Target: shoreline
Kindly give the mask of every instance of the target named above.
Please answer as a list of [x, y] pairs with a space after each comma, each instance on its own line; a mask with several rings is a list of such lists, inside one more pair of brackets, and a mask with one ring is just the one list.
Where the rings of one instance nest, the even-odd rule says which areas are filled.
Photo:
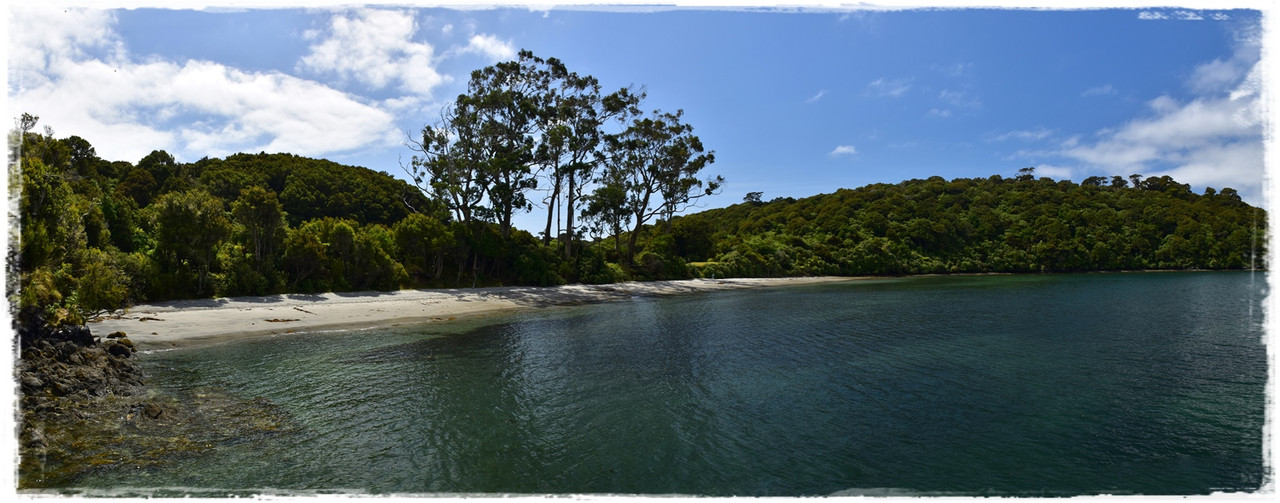
[[117, 331], [124, 332], [140, 351], [186, 347], [276, 334], [376, 328], [402, 324], [444, 322], [518, 310], [625, 300], [639, 296], [663, 296], [748, 288], [791, 286], [851, 281], [864, 278], [823, 276], [819, 277], [702, 279], [584, 285], [579, 284], [548, 287], [497, 287], [310, 294], [282, 294], [270, 296], [183, 300], [142, 304], [90, 321], [87, 325], [95, 336], [102, 337]]

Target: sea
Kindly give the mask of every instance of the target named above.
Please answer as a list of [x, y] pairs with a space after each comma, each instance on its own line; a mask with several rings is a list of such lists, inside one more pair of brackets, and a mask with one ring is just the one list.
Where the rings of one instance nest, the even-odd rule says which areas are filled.
[[1267, 427], [1266, 273], [1244, 271], [906, 277], [666, 296], [530, 310], [474, 319], [362, 330], [277, 335], [138, 355], [157, 388], [192, 398], [211, 388], [280, 410], [290, 427], [222, 441], [197, 455], [176, 456], [163, 466], [95, 472], [75, 482], [82, 494], [180, 496], [363, 494], [376, 495], [989, 496], [1182, 495], [1255, 492], [1270, 479]]

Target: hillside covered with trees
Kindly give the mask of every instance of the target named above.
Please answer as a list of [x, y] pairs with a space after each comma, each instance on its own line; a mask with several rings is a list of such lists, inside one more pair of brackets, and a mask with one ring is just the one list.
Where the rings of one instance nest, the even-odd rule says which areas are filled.
[[[286, 293], [491, 285], [546, 285], [695, 277], [1081, 271], [1143, 269], [1239, 269], [1264, 266], [1266, 212], [1243, 202], [1231, 188], [1197, 194], [1169, 177], [1092, 177], [1079, 184], [1036, 177], [1031, 167], [1010, 178], [909, 180], [895, 185], [878, 184], [805, 198], [764, 201], [759, 192], [732, 206], [684, 215], [700, 198], [716, 193], [724, 179], [701, 174], [715, 159], [678, 112], [640, 112], [644, 94], [625, 88], [606, 94], [594, 78], [569, 72], [559, 61], [521, 52], [518, 59], [474, 71], [466, 91], [408, 146], [416, 154], [405, 169], [409, 183], [382, 172], [287, 154], [242, 154], [183, 163], [160, 149], [133, 163], [100, 159], [87, 139], [35, 131], [39, 117], [24, 114], [11, 134], [11, 183], [20, 186], [17, 228], [11, 229], [9, 289], [21, 312], [38, 311], [53, 324], [81, 322], [95, 314], [143, 301]], [[512, 226], [513, 215], [545, 210], [546, 226], [536, 235]]]
[[797, 200], [783, 198], [764, 203], [759, 193], [749, 194], [744, 203], [673, 219], [670, 234], [653, 240], [650, 247], [689, 262], [700, 276], [887, 275], [1003, 272], [1018, 273], [1175, 269], [1244, 269], [1265, 267], [1266, 211], [1243, 202], [1234, 189], [1208, 189], [1201, 195], [1169, 177], [1090, 177], [1079, 184], [1034, 177], [1034, 168], [1023, 168], [1016, 177], [909, 180], [896, 184], [875, 184]]

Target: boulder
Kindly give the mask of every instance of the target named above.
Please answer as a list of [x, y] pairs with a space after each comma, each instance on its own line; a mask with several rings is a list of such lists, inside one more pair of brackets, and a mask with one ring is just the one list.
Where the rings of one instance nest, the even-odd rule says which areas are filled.
[[143, 411], [146, 416], [152, 419], [156, 419], [160, 417], [163, 413], [163, 409], [154, 403], [149, 402], [145, 404]]
[[73, 326], [66, 326], [60, 327], [49, 334], [48, 338], [55, 341], [66, 341], [81, 346], [90, 346], [94, 345], [94, 338], [88, 327], [81, 325], [75, 325]]
[[114, 341], [105, 347], [110, 355], [122, 358], [127, 358], [134, 352], [133, 348], [128, 345], [123, 344], [118, 341]]

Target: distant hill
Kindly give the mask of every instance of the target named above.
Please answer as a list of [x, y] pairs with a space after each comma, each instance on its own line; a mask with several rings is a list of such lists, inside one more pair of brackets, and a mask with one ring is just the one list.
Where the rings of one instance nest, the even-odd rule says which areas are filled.
[[799, 199], [778, 199], [768, 202], [747, 202], [672, 219], [670, 240], [652, 242], [650, 248], [692, 263], [700, 275], [767, 276], [837, 274], [842, 275], [1007, 272], [1059, 272], [1158, 269], [1243, 269], [1263, 266], [1267, 212], [1244, 203], [1233, 189], [1208, 190], [1202, 195], [1166, 176], [1138, 180], [1092, 177], [1083, 184], [1026, 176], [1007, 178], [999, 177], [946, 180], [940, 177], [889, 184], [877, 184]]
[[191, 164], [192, 176], [212, 194], [228, 201], [234, 200], [243, 188], [253, 184], [268, 187], [276, 193], [293, 226], [312, 219], [325, 217], [346, 218], [361, 224], [376, 223], [390, 225], [401, 220], [411, 212], [410, 206], [424, 212], [432, 208], [432, 203], [416, 188], [388, 174], [361, 167], [344, 165], [321, 159], [314, 159], [288, 154], [247, 154], [241, 153], [218, 159], [206, 158]]

